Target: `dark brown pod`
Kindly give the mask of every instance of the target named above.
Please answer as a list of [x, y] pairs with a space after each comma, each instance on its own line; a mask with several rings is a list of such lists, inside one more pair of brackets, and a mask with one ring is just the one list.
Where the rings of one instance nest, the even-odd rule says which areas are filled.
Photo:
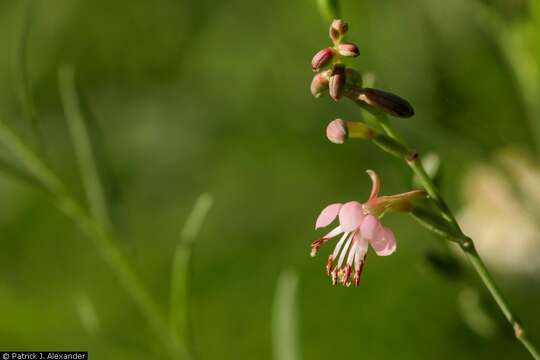
[[414, 116], [414, 109], [406, 100], [394, 94], [381, 90], [370, 88], [363, 88], [358, 97], [358, 99], [363, 101], [369, 105], [389, 114], [397, 117], [408, 118]]

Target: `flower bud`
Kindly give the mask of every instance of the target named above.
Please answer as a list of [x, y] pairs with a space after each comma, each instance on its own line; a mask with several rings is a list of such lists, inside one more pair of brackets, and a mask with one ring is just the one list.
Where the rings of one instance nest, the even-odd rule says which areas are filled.
[[357, 57], [359, 54], [359, 50], [357, 46], [357, 45], [350, 43], [344, 43], [346, 44], [341, 44], [337, 45], [337, 49], [340, 55], [344, 56], [345, 57]]
[[398, 117], [408, 118], [414, 116], [414, 110], [408, 102], [402, 98], [394, 94], [380, 90], [371, 88], [365, 88], [358, 94], [358, 99], [369, 105], [389, 114]]
[[329, 35], [332, 41], [336, 43], [340, 41], [341, 37], [343, 36], [347, 33], [348, 29], [348, 24], [343, 21], [340, 19], [336, 19], [331, 23], [329, 31]]
[[313, 57], [311, 65], [313, 70], [316, 71], [325, 66], [329, 64], [332, 59], [334, 55], [334, 50], [331, 48], [326, 48], [321, 50], [317, 53]]
[[329, 70], [322, 72], [315, 75], [311, 83], [311, 92], [313, 96], [317, 98], [321, 96], [328, 89], [330, 70]]
[[336, 64], [332, 70], [332, 74], [329, 80], [329, 88], [330, 96], [337, 102], [343, 95], [345, 88], [346, 83], [345, 66], [342, 64]]
[[327, 138], [333, 143], [338, 144], [343, 144], [348, 137], [346, 125], [345, 121], [341, 119], [336, 119], [328, 124], [326, 131]]
[[338, 144], [343, 144], [346, 140], [350, 138], [368, 139], [372, 139], [377, 135], [374, 131], [361, 122], [345, 121], [341, 119], [336, 119], [328, 124], [326, 131], [327, 138], [333, 143]]

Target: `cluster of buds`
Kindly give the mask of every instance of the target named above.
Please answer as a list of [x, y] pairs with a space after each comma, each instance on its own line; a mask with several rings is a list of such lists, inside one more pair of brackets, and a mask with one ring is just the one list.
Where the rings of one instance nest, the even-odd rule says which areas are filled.
[[407, 101], [396, 95], [388, 92], [376, 89], [362, 87], [362, 75], [357, 71], [346, 66], [343, 62], [343, 58], [360, 56], [359, 47], [352, 43], [343, 42], [344, 37], [348, 30], [348, 25], [340, 19], [333, 21], [330, 26], [329, 35], [333, 43], [333, 47], [326, 47], [315, 54], [311, 63], [312, 68], [316, 73], [311, 83], [311, 93], [316, 97], [321, 97], [327, 90], [331, 98], [337, 101], [345, 96], [356, 102], [369, 111], [386, 113], [393, 116], [407, 118], [415, 115], [412, 107]]
[[311, 62], [312, 69], [317, 72], [311, 84], [311, 91], [314, 96], [318, 97], [328, 90], [331, 97], [337, 102], [344, 95], [348, 77], [350, 81], [357, 81], [361, 78], [358, 73], [352, 69], [347, 69], [342, 62], [342, 57], [355, 57], [359, 56], [359, 49], [357, 45], [343, 42], [343, 38], [348, 30], [348, 25], [341, 20], [334, 20], [330, 26], [329, 35], [333, 43], [333, 47], [328, 47], [323, 49], [316, 53]]

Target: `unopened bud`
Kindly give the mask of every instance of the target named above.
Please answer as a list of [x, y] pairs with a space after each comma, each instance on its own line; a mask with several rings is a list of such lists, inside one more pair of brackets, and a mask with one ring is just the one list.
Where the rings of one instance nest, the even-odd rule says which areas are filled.
[[333, 143], [338, 144], [343, 144], [347, 139], [352, 138], [367, 139], [371, 139], [375, 138], [376, 134], [374, 131], [362, 123], [361, 122], [345, 121], [341, 119], [336, 119], [328, 124], [326, 131], [327, 138]]
[[323, 72], [315, 74], [311, 83], [311, 92], [313, 96], [317, 98], [321, 96], [324, 92], [328, 90], [329, 78], [331, 72], [332, 71], [328, 70]]
[[340, 19], [336, 19], [331, 23], [329, 31], [329, 35], [332, 41], [336, 43], [340, 41], [342, 36], [343, 36], [347, 33], [348, 29], [348, 24], [343, 21]]
[[402, 98], [394, 94], [380, 90], [371, 88], [365, 88], [358, 94], [358, 99], [369, 105], [389, 114], [398, 117], [408, 118], [414, 116], [414, 110], [408, 102]]
[[330, 96], [337, 102], [343, 95], [345, 88], [346, 83], [345, 66], [341, 64], [336, 64], [333, 69], [330, 77], [329, 84], [329, 88]]
[[348, 133], [345, 121], [341, 119], [336, 119], [328, 124], [326, 131], [327, 138], [333, 143], [338, 144], [343, 144], [348, 137]]
[[316, 71], [325, 66], [329, 64], [332, 59], [334, 55], [334, 50], [331, 48], [326, 48], [321, 50], [317, 53], [313, 57], [311, 65], [313, 70]]
[[358, 47], [354, 44], [350, 43], [345, 43], [347, 44], [341, 44], [337, 45], [337, 49], [339, 53], [339, 54], [345, 57], [356, 57], [359, 55], [359, 51]]

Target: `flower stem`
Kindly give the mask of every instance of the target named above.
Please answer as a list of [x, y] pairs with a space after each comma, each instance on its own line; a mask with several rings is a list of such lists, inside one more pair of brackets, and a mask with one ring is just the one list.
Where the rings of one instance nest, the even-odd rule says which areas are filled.
[[525, 331], [514, 313], [513, 313], [503, 295], [493, 279], [489, 271], [479, 255], [470, 237], [461, 244], [461, 247], [465, 253], [486, 287], [504, 315], [513, 328], [515, 336], [523, 345], [535, 360], [540, 360], [540, 354], [527, 337]]
[[340, 13], [338, 0], [317, 0], [318, 7], [322, 17], [327, 21], [331, 21], [340, 17], [339, 14]]
[[[525, 331], [506, 301], [476, 249], [472, 239], [466, 236], [461, 229], [455, 217], [437, 188], [425, 170], [420, 160], [420, 156], [416, 156], [407, 162], [411, 169], [419, 178], [423, 186], [440, 210], [441, 214], [452, 226], [460, 236], [452, 240], [457, 241], [476, 271], [492, 297], [499, 307], [505, 317], [513, 328], [515, 336], [529, 352], [535, 360], [540, 360], [539, 352], [526, 336]], [[404, 146], [406, 146], [384, 115], [377, 115], [375, 118], [388, 136]]]

